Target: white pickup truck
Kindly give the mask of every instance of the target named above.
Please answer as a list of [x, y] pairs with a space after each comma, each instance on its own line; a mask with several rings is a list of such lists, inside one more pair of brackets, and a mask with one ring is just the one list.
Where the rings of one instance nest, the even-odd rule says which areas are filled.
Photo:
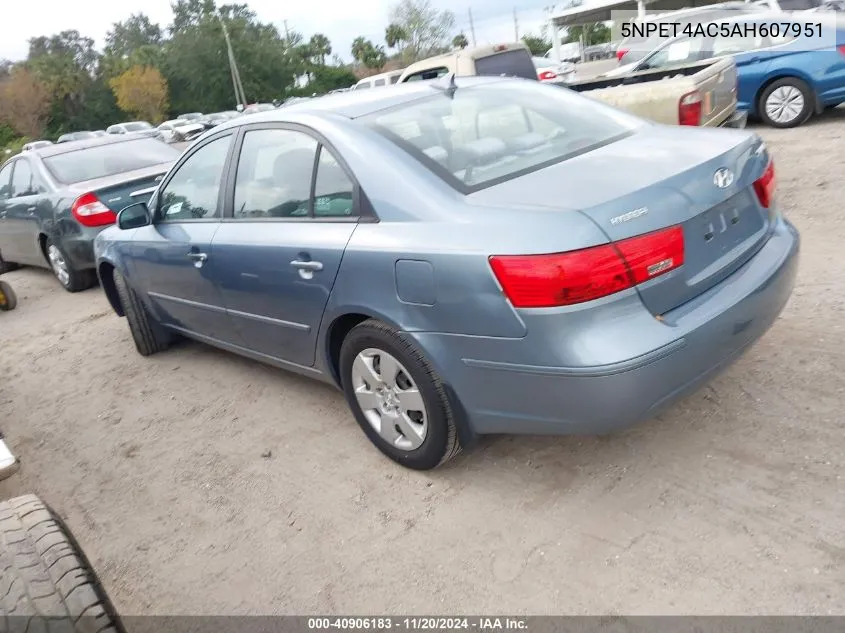
[[[721, 126], [744, 127], [747, 115], [737, 111], [736, 86], [737, 75], [734, 59], [726, 58], [658, 70], [570, 83], [560, 89], [570, 89], [658, 123], [712, 127]], [[505, 75], [537, 80], [529, 49], [522, 42], [460, 50], [416, 62], [404, 70], [397, 83], [434, 79], [453, 72], [456, 76], [489, 75]]]

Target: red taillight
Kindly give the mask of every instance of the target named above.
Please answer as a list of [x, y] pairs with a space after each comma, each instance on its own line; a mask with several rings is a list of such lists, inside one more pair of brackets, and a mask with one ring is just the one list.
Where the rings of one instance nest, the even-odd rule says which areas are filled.
[[762, 176], [753, 183], [755, 191], [761, 204], [764, 208], [768, 208], [771, 204], [774, 196], [776, 181], [773, 161], [770, 160]]
[[701, 122], [702, 106], [701, 94], [697, 91], [693, 91], [682, 96], [679, 102], [679, 108], [678, 113], [679, 125], [686, 126], [699, 126]]
[[684, 260], [683, 228], [676, 226], [670, 228], [609, 244], [576, 251], [555, 254], [490, 257], [490, 265], [505, 294], [516, 308], [534, 308], [564, 306], [589, 301], [610, 295], [663, 274], [682, 265]]
[[112, 224], [116, 221], [116, 214], [99, 200], [95, 194], [91, 193], [87, 193], [78, 197], [73, 204], [71, 208], [72, 213], [76, 220], [84, 226], [91, 227], [102, 226]]
[[549, 81], [557, 79], [557, 74], [551, 71], [543, 71], [537, 74], [540, 81]]
[[842, 55], [845, 55], [845, 45], [840, 45], [842, 46], [838, 46], [837, 49]]
[[626, 53], [627, 55], [628, 49], [618, 49], [616, 53], [617, 60], [621, 62], [623, 57], [624, 57]]

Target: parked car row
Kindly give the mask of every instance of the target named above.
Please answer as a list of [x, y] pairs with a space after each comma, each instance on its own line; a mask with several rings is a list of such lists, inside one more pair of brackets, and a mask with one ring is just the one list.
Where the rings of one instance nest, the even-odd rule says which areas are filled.
[[[802, 28], [807, 18], [799, 13], [760, 11], [752, 9], [730, 17], [716, 20], [707, 24], [736, 24], [752, 35], [745, 37], [725, 37], [721, 28], [717, 37], [701, 36], [681, 36], [665, 41], [638, 61], [609, 72], [599, 80], [613, 79], [630, 82], [633, 78], [655, 74], [670, 74], [676, 69], [720, 59], [733, 59], [737, 70], [736, 90], [739, 109], [773, 127], [786, 128], [801, 125], [814, 115], [845, 102], [845, 26], [833, 16], [819, 15], [813, 18], [829, 34], [821, 37]], [[793, 23], [797, 28], [784, 29], [782, 25]], [[776, 30], [772, 24], [781, 25]]]

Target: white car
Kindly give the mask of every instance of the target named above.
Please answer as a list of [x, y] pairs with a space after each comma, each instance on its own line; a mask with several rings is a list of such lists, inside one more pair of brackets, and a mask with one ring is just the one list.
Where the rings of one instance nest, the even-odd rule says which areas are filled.
[[160, 124], [157, 129], [162, 135], [164, 142], [171, 143], [191, 140], [202, 134], [205, 130], [205, 126], [201, 124], [181, 119], [174, 119]]
[[576, 73], [576, 65], [570, 62], [564, 62], [556, 63], [554, 60], [542, 57], [533, 57], [532, 60], [536, 69], [538, 80], [544, 83], [552, 83], [559, 84], [570, 83], [575, 79]]

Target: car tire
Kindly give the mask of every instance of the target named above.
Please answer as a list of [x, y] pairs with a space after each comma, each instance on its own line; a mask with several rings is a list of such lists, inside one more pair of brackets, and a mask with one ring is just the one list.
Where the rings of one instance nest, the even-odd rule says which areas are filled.
[[0, 281], [0, 311], [12, 311], [17, 305], [17, 297], [10, 285], [4, 281]]
[[63, 288], [72, 293], [79, 292], [92, 287], [97, 284], [96, 272], [90, 269], [78, 270], [73, 268], [65, 251], [51, 240], [47, 239], [44, 246], [44, 253], [51, 270]]
[[119, 272], [113, 271], [113, 278], [121, 306], [129, 324], [129, 328], [138, 352], [143, 356], [148, 356], [166, 349], [171, 345], [174, 337], [169, 331], [151, 317], [135, 291], [127, 284], [123, 276]]
[[[758, 99], [758, 111], [763, 122], [772, 127], [784, 129], [796, 127], [806, 122], [813, 113], [815, 100], [814, 92], [806, 82], [794, 77], [787, 77], [775, 81], [765, 88]], [[793, 103], [793, 106], [783, 105]], [[800, 111], [796, 106], [800, 104]], [[777, 104], [782, 104], [779, 109]]]
[[[406, 467], [417, 470], [429, 470], [441, 465], [460, 453], [461, 447], [457, 431], [454, 412], [441, 379], [419, 350], [404, 336], [380, 321], [370, 319], [353, 328], [344, 339], [340, 352], [339, 369], [342, 386], [347, 402], [361, 428], [374, 445], [389, 458]], [[397, 370], [390, 376], [382, 373], [388, 362]], [[414, 409], [403, 409], [407, 406], [421, 407]]]
[[124, 633], [124, 628], [111, 603], [85, 557], [62, 521], [35, 495], [24, 495], [0, 503], [0, 536], [2, 540], [0, 576], [4, 590], [0, 595], [0, 606], [3, 618], [10, 630], [64, 630], [82, 633]]

